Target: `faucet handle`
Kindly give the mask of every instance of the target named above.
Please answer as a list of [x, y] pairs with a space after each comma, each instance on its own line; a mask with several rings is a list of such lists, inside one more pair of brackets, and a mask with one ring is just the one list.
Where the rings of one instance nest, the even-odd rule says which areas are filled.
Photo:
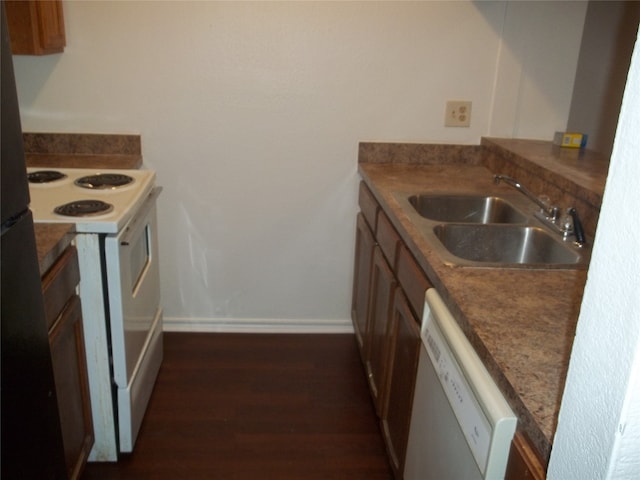
[[549, 219], [555, 223], [559, 218], [560, 212], [559, 208], [552, 205], [551, 200], [549, 196], [542, 194], [538, 198], [544, 207], [540, 209]]
[[559, 225], [564, 240], [573, 233], [573, 220], [567, 208], [566, 213], [560, 218]]

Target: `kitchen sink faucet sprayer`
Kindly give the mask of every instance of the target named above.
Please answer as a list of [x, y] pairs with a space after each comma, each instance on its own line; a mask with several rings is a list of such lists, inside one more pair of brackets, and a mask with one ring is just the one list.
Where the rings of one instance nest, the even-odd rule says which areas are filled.
[[581, 221], [580, 221], [575, 208], [572, 207], [567, 210], [572, 219], [574, 238], [575, 236], [575, 242], [578, 246], [582, 246], [586, 243], [586, 239]]

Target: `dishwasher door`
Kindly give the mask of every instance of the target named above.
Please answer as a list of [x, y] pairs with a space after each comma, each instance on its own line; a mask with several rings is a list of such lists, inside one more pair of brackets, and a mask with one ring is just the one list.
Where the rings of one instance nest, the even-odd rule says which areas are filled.
[[517, 421], [512, 411], [435, 289], [429, 289], [427, 293], [421, 333], [422, 342], [417, 375], [404, 473], [404, 480], [483, 479], [503, 479], [511, 444]]

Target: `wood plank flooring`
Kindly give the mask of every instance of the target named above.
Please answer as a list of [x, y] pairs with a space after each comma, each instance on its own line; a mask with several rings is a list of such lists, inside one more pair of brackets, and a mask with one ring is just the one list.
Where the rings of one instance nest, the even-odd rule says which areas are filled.
[[391, 480], [392, 476], [353, 335], [164, 333], [164, 362], [133, 453], [114, 463], [88, 463], [82, 480], [143, 479], [252, 479], [310, 479]]

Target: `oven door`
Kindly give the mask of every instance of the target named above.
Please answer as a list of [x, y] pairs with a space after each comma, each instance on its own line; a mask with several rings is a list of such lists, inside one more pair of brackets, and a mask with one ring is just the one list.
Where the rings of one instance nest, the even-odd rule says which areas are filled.
[[112, 358], [114, 379], [117, 389], [118, 418], [120, 445], [120, 452], [131, 452], [157, 376], [162, 358], [162, 312], [160, 306], [159, 262], [157, 232], [156, 199], [162, 189], [158, 186], [149, 195], [139, 210], [120, 233], [105, 237], [105, 252]]

